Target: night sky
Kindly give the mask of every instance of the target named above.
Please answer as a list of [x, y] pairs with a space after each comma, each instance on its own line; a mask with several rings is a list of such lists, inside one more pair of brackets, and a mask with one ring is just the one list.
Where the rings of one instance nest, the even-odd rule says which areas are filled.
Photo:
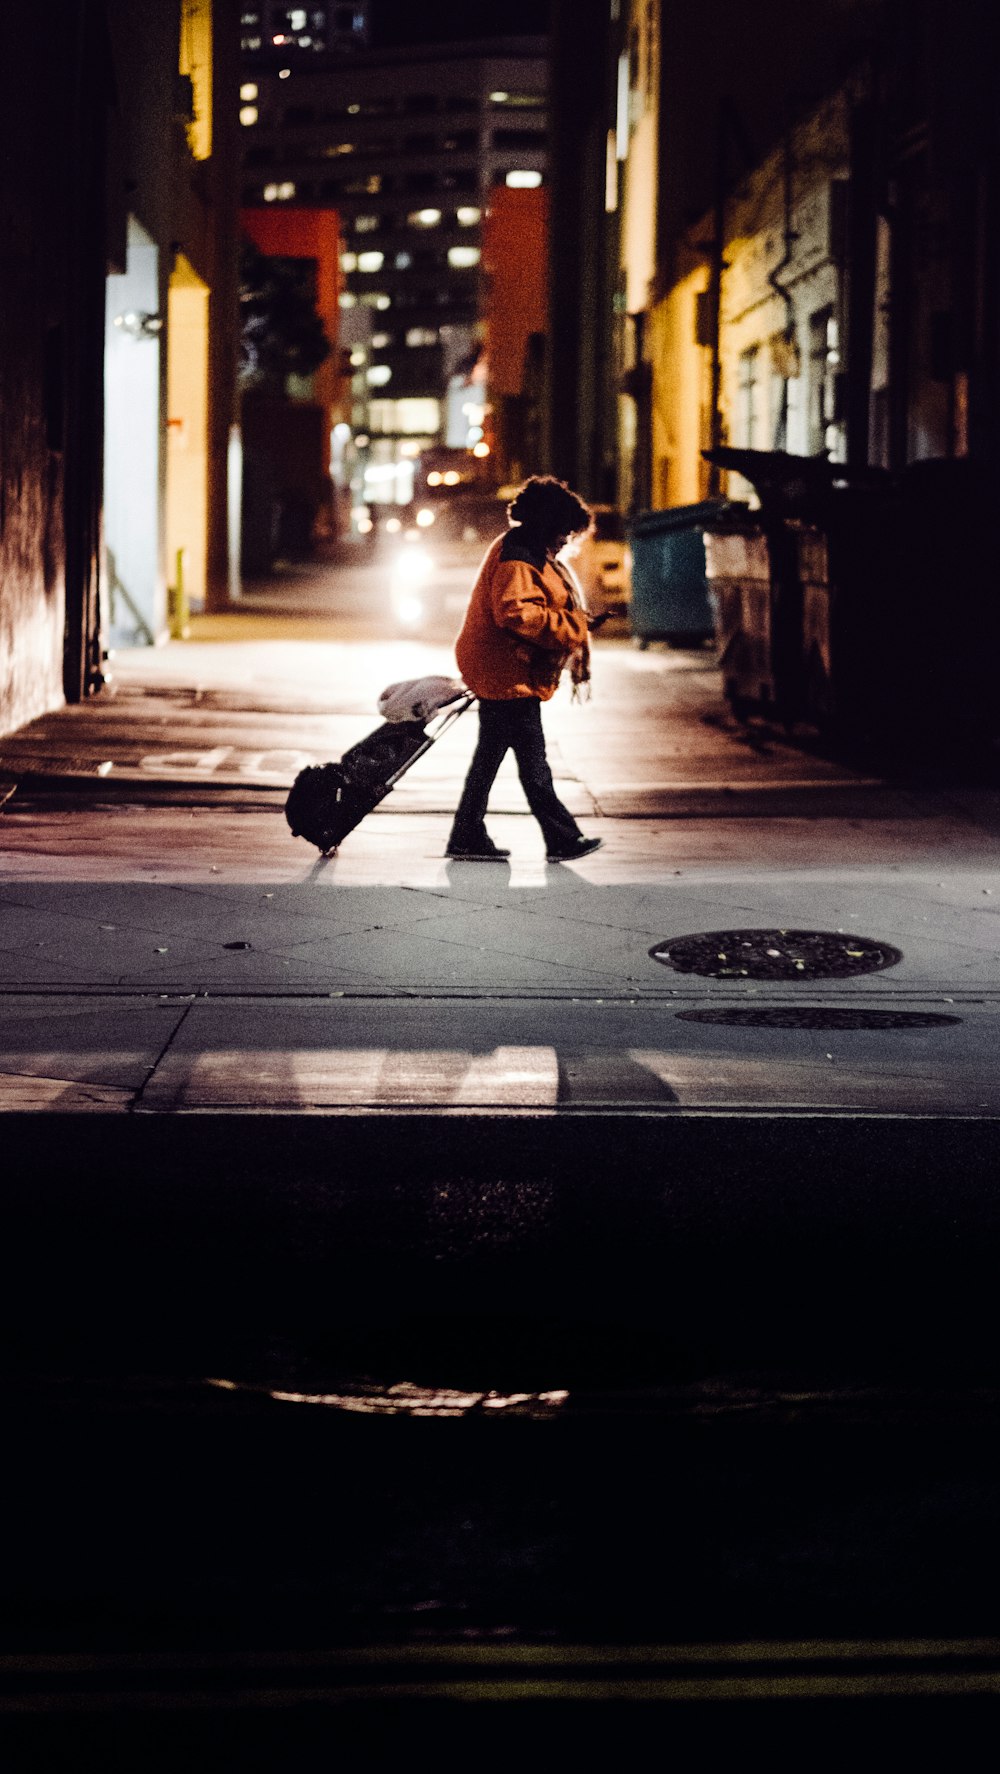
[[375, 46], [479, 38], [490, 36], [540, 35], [548, 30], [550, 8], [546, 0], [418, 0], [374, 0], [372, 11], [372, 39]]

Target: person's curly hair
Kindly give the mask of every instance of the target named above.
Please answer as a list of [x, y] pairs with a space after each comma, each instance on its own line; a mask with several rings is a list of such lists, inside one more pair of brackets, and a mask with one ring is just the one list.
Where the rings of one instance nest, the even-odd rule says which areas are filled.
[[513, 522], [521, 525], [534, 536], [546, 539], [561, 535], [570, 536], [588, 530], [592, 516], [590, 509], [566, 483], [553, 476], [531, 476], [507, 507], [508, 518]]

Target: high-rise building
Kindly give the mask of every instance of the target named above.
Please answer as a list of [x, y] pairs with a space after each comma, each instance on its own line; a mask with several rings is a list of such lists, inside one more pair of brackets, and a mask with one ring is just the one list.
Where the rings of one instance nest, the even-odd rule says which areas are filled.
[[268, 3], [241, 7], [241, 48], [244, 54], [290, 61], [300, 66], [304, 60], [342, 55], [346, 51], [366, 45], [368, 41], [370, 0], [341, 0], [337, 3], [319, 7]]
[[342, 219], [340, 346], [350, 355], [353, 434], [363, 439], [362, 500], [405, 502], [411, 495], [415, 460], [432, 446], [483, 451], [488, 391], [483, 345], [486, 293], [482, 262], [484, 221], [496, 187], [536, 189], [546, 184], [548, 157], [545, 39], [493, 39], [374, 50], [366, 47], [366, 8], [336, 5], [325, 9], [268, 7], [244, 13], [241, 103], [244, 205], [329, 205]]

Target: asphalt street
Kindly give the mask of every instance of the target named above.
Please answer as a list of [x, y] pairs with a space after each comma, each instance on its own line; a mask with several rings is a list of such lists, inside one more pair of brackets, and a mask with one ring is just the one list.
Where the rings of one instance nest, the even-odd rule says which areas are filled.
[[603, 849], [578, 866], [548, 865], [512, 772], [499, 780], [490, 830], [512, 853], [509, 865], [449, 864], [442, 852], [475, 729], [467, 715], [328, 861], [290, 835], [281, 808], [292, 776], [369, 732], [385, 683], [452, 668], [448, 641], [371, 634], [378, 574], [315, 571], [258, 590], [236, 617], [196, 619], [190, 641], [113, 657], [102, 697], [45, 718], [0, 743], [0, 1102], [5, 1140], [3, 1325], [9, 1517], [22, 1525], [0, 1586], [6, 1721], [46, 1718], [60, 1754], [85, 1740], [133, 1765], [184, 1752], [213, 1712], [254, 1746], [333, 1708], [342, 1743], [404, 1742], [415, 1715], [456, 1733], [455, 1700], [505, 1701], [509, 1731], [580, 1728], [579, 1705], [601, 1698], [599, 1731], [621, 1748], [644, 1708], [683, 1703], [705, 1731], [742, 1743], [847, 1719], [927, 1731], [950, 1697], [974, 1706], [1000, 1687], [996, 1473], [996, 1035], [1000, 998], [1000, 796], [989, 783], [881, 773], [728, 718], [710, 653], [635, 652], [622, 634], [599, 642], [590, 703], [560, 695], [545, 713], [558, 789]]
[[[545, 713], [557, 786], [582, 825], [605, 846], [580, 866], [548, 866], [511, 766], [500, 774], [490, 829], [512, 852], [509, 865], [449, 864], [442, 852], [475, 735], [475, 714], [466, 715], [328, 861], [290, 834], [281, 812], [290, 779], [302, 765], [339, 755], [377, 723], [376, 695], [390, 681], [454, 668], [444, 639], [357, 638], [358, 605], [371, 607], [379, 575], [357, 572], [323, 615], [279, 613], [262, 595], [240, 617], [199, 619], [193, 641], [115, 656], [103, 696], [41, 720], [0, 744], [0, 991], [4, 996], [0, 1099], [7, 1108], [128, 1112], [406, 1109], [678, 1113], [711, 1111], [995, 1115], [995, 1021], [1000, 990], [1000, 794], [951, 780], [890, 780], [728, 718], [710, 653], [635, 652], [621, 636], [598, 644], [592, 701], [577, 706], [563, 690]], [[886, 945], [899, 958], [872, 972], [802, 967], [781, 980], [726, 962], [685, 973], [653, 956], [678, 938], [718, 935], [743, 946], [758, 932], [791, 931]], [[313, 607], [330, 578], [308, 580]]]

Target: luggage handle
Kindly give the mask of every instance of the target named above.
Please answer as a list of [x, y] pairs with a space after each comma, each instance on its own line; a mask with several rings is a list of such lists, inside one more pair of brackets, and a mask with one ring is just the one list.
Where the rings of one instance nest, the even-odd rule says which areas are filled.
[[398, 770], [384, 780], [383, 796], [389, 792], [412, 765], [430, 749], [443, 734], [473, 703], [477, 698], [470, 692], [465, 692], [455, 703], [448, 705], [433, 718], [440, 722], [433, 733], [425, 735], [424, 743], [414, 752]]

